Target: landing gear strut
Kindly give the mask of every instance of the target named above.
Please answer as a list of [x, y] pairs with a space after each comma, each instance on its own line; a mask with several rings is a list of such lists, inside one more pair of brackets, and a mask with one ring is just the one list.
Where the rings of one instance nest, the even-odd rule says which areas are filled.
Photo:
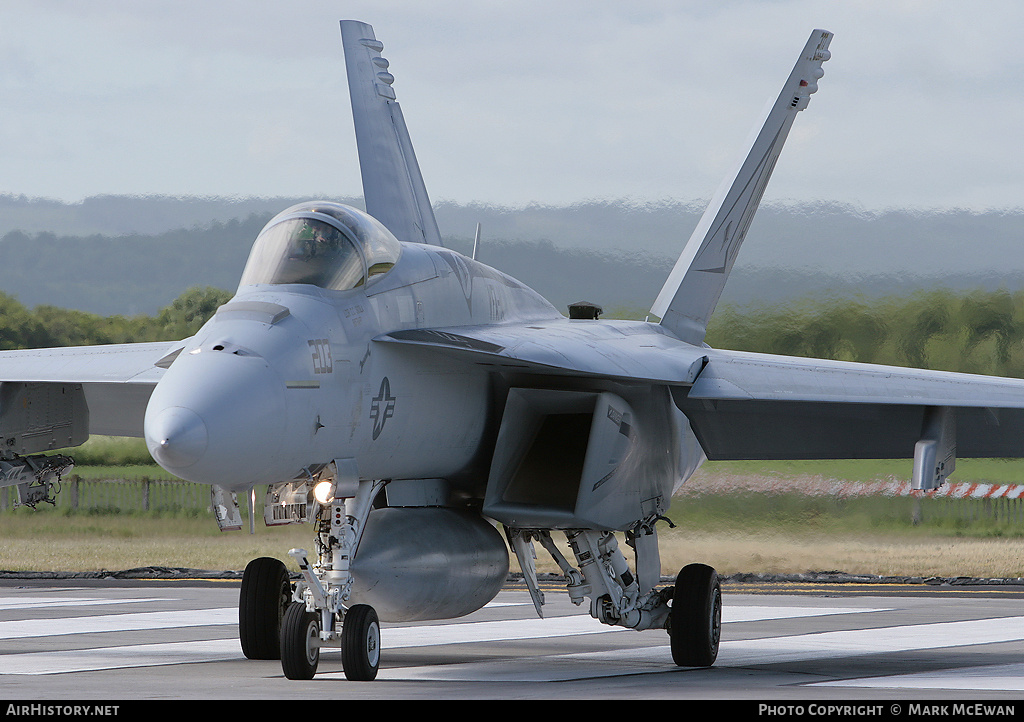
[[290, 679], [312, 680], [317, 670], [322, 647], [341, 647], [345, 676], [351, 680], [373, 680], [377, 675], [380, 659], [380, 630], [378, 616], [373, 608], [364, 604], [348, 605], [353, 582], [349, 565], [361, 538], [374, 499], [385, 485], [386, 481], [360, 481], [346, 460], [335, 460], [331, 465], [330, 492], [317, 500], [319, 504], [314, 522], [317, 526], [317, 553], [315, 562], [310, 562], [304, 549], [292, 549], [289, 553], [297, 562], [303, 578], [292, 586], [287, 569], [281, 561], [267, 557], [255, 559], [247, 565], [242, 581], [239, 605], [239, 632], [243, 653], [249, 659], [280, 659], [285, 676]]
[[533, 562], [533, 542], [537, 541], [546, 549], [563, 572], [571, 601], [579, 606], [590, 597], [591, 615], [603, 623], [637, 630], [666, 629], [670, 636], [673, 661], [679, 666], [696, 667], [712, 666], [716, 660], [720, 642], [722, 597], [717, 573], [709, 565], [691, 564], [679, 571], [674, 587], [655, 589], [660, 577], [660, 562], [654, 524], [660, 517], [652, 518], [638, 524], [626, 534], [626, 540], [636, 553], [636, 574], [631, 571], [611, 532], [583, 529], [563, 530], [577, 563], [575, 566], [563, 556], [551, 539], [550, 530], [505, 528], [509, 541], [519, 560], [538, 615], [543, 617], [544, 596], [539, 587]]
[[315, 522], [318, 526], [316, 561], [309, 561], [306, 550], [292, 549], [289, 553], [297, 562], [302, 577], [288, 597], [290, 602], [280, 627], [280, 657], [284, 674], [289, 679], [312, 679], [316, 672], [322, 647], [341, 647], [345, 677], [351, 680], [368, 681], [376, 678], [380, 660], [380, 628], [377, 613], [369, 605], [349, 603], [353, 581], [349, 567], [362, 535], [374, 499], [384, 485], [384, 481], [362, 481], [352, 478], [344, 479], [339, 472], [334, 483], [332, 492], [323, 499]]

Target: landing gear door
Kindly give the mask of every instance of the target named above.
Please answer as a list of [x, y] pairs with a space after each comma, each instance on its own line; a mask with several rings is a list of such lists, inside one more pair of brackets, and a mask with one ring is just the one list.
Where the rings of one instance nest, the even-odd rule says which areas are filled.
[[309, 517], [311, 498], [310, 486], [305, 479], [274, 483], [268, 485], [265, 499], [264, 510], [265, 525], [270, 526], [276, 526], [306, 522]]
[[211, 485], [211, 503], [220, 531], [237, 531], [242, 529], [242, 521], [236, 493], [217, 485]]

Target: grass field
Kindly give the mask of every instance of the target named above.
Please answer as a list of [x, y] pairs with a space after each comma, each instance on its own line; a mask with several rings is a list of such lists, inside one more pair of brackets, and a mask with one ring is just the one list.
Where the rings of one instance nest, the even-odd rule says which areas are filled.
[[[685, 514], [671, 513], [677, 528], [660, 527], [663, 573], [669, 575], [695, 559], [713, 565], [722, 573], [802, 573], [812, 571], [839, 571], [855, 574], [955, 577], [966, 576], [1009, 578], [1024, 577], [1024, 541], [1020, 537], [955, 535], [925, 530], [877, 529], [873, 531], [855, 530], [819, 517], [812, 523], [761, 524], [713, 522], [721, 508], [708, 514], [704, 522], [688, 526], [684, 520], [701, 516], [704, 499]], [[214, 570], [241, 570], [252, 557], [265, 556], [278, 557], [294, 568], [286, 550], [296, 547], [312, 550], [312, 529], [308, 524], [269, 528], [257, 523], [256, 532], [219, 532], [213, 519], [182, 516], [164, 517], [140, 515], [67, 515], [48, 510], [4, 515], [0, 521], [0, 570], [115, 571], [150, 566], [162, 566]], [[538, 552], [538, 570], [556, 573], [555, 565], [542, 552]]]
[[[781, 478], [794, 483], [824, 478], [855, 482], [909, 478], [910, 461], [808, 462], [708, 462], [687, 485], [692, 490], [676, 498], [667, 516], [677, 526], [659, 525], [663, 573], [669, 575], [695, 559], [714, 565], [721, 573], [802, 573], [810, 571], [839, 571], [856, 574], [957, 577], [968, 576], [1024, 578], [1024, 507], [993, 507], [974, 500], [927, 500], [917, 504], [909, 497], [846, 498], [752, 491], [728, 492], [739, 478], [749, 490]], [[21, 509], [0, 514], [0, 570], [93, 571], [158, 566], [237, 571], [256, 556], [274, 556], [295, 567], [286, 550], [297, 546], [312, 550], [312, 529], [308, 524], [269, 528], [258, 522], [253, 536], [246, 531], [221, 533], [212, 517], [180, 512], [172, 515], [67, 513], [57, 509], [41, 508], [37, 511]], [[1024, 461], [959, 460], [955, 480], [1006, 483], [1024, 482]], [[158, 467], [141, 464], [138, 450], [118, 457], [129, 465], [80, 465], [74, 470], [85, 478], [168, 478]], [[538, 570], [555, 572], [558, 568], [539, 550]], [[98, 452], [92, 459], [110, 461]]]
[[221, 533], [213, 517], [133, 515], [66, 515], [54, 510], [40, 509], [39, 511], [4, 515], [0, 520], [0, 569], [16, 571], [117, 571], [149, 566], [161, 566], [211, 570], [241, 570], [253, 558], [263, 556], [277, 557], [297, 569], [286, 552], [291, 548], [298, 547], [313, 550], [311, 527], [305, 524], [271, 528], [258, 524], [252, 536], [246, 531]]

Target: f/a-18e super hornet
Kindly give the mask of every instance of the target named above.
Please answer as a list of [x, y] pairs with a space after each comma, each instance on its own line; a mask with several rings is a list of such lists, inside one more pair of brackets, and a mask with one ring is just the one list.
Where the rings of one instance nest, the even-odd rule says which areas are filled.
[[[379, 667], [379, 623], [458, 618], [494, 599], [506, 579], [513, 550], [541, 617], [544, 601], [534, 566], [535, 543], [551, 555], [565, 577], [569, 597], [601, 622], [640, 630], [667, 629], [676, 665], [712, 666], [719, 647], [722, 602], [717, 572], [698, 562], [682, 568], [672, 586], [662, 586], [657, 530], [674, 492], [707, 459], [913, 458], [913, 485], [924, 490], [943, 484], [959, 456], [1019, 457], [1024, 446], [1024, 381], [713, 349], [703, 343], [706, 328], [790, 128], [816, 88], [833, 34], [814, 30], [776, 100], [769, 104], [741, 160], [712, 199], [651, 309], [658, 322], [604, 320], [594, 304], [571, 305], [568, 318], [523, 283], [443, 246], [385, 60], [370, 25], [343, 20], [341, 28], [367, 212], [324, 200], [294, 205], [273, 218], [256, 238], [236, 294], [193, 337], [177, 342], [17, 351], [0, 353], [0, 484], [16, 487], [22, 504], [48, 500], [71, 459], [40, 452], [77, 446], [93, 434], [144, 436], [155, 461], [182, 479], [210, 484], [222, 527], [240, 526], [238, 493], [255, 505], [254, 485], [266, 485], [266, 523], [307, 522], [315, 527], [314, 551], [290, 550], [302, 576], [293, 584], [285, 564], [269, 557], [251, 561], [242, 580], [239, 617], [242, 652], [249, 658], [280, 659], [287, 678], [313, 677], [322, 647], [340, 646], [346, 677], [372, 680]], [[554, 544], [553, 532], [566, 535], [567, 547]], [[632, 566], [617, 539], [633, 549]]]

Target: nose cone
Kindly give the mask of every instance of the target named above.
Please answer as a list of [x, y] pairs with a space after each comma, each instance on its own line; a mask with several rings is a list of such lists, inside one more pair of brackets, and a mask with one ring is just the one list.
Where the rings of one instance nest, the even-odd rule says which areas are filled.
[[170, 467], [183, 469], [193, 465], [202, 457], [208, 446], [209, 435], [205, 422], [197, 413], [187, 408], [176, 406], [164, 408], [156, 414], [146, 430], [147, 444], [154, 459], [165, 468]]
[[145, 437], [150, 454], [167, 471], [186, 480], [237, 488], [291, 477], [282, 475], [293, 471], [279, 453], [288, 426], [283, 382], [262, 358], [205, 350], [197, 354], [179, 356], [158, 383], [149, 401], [145, 421]]

